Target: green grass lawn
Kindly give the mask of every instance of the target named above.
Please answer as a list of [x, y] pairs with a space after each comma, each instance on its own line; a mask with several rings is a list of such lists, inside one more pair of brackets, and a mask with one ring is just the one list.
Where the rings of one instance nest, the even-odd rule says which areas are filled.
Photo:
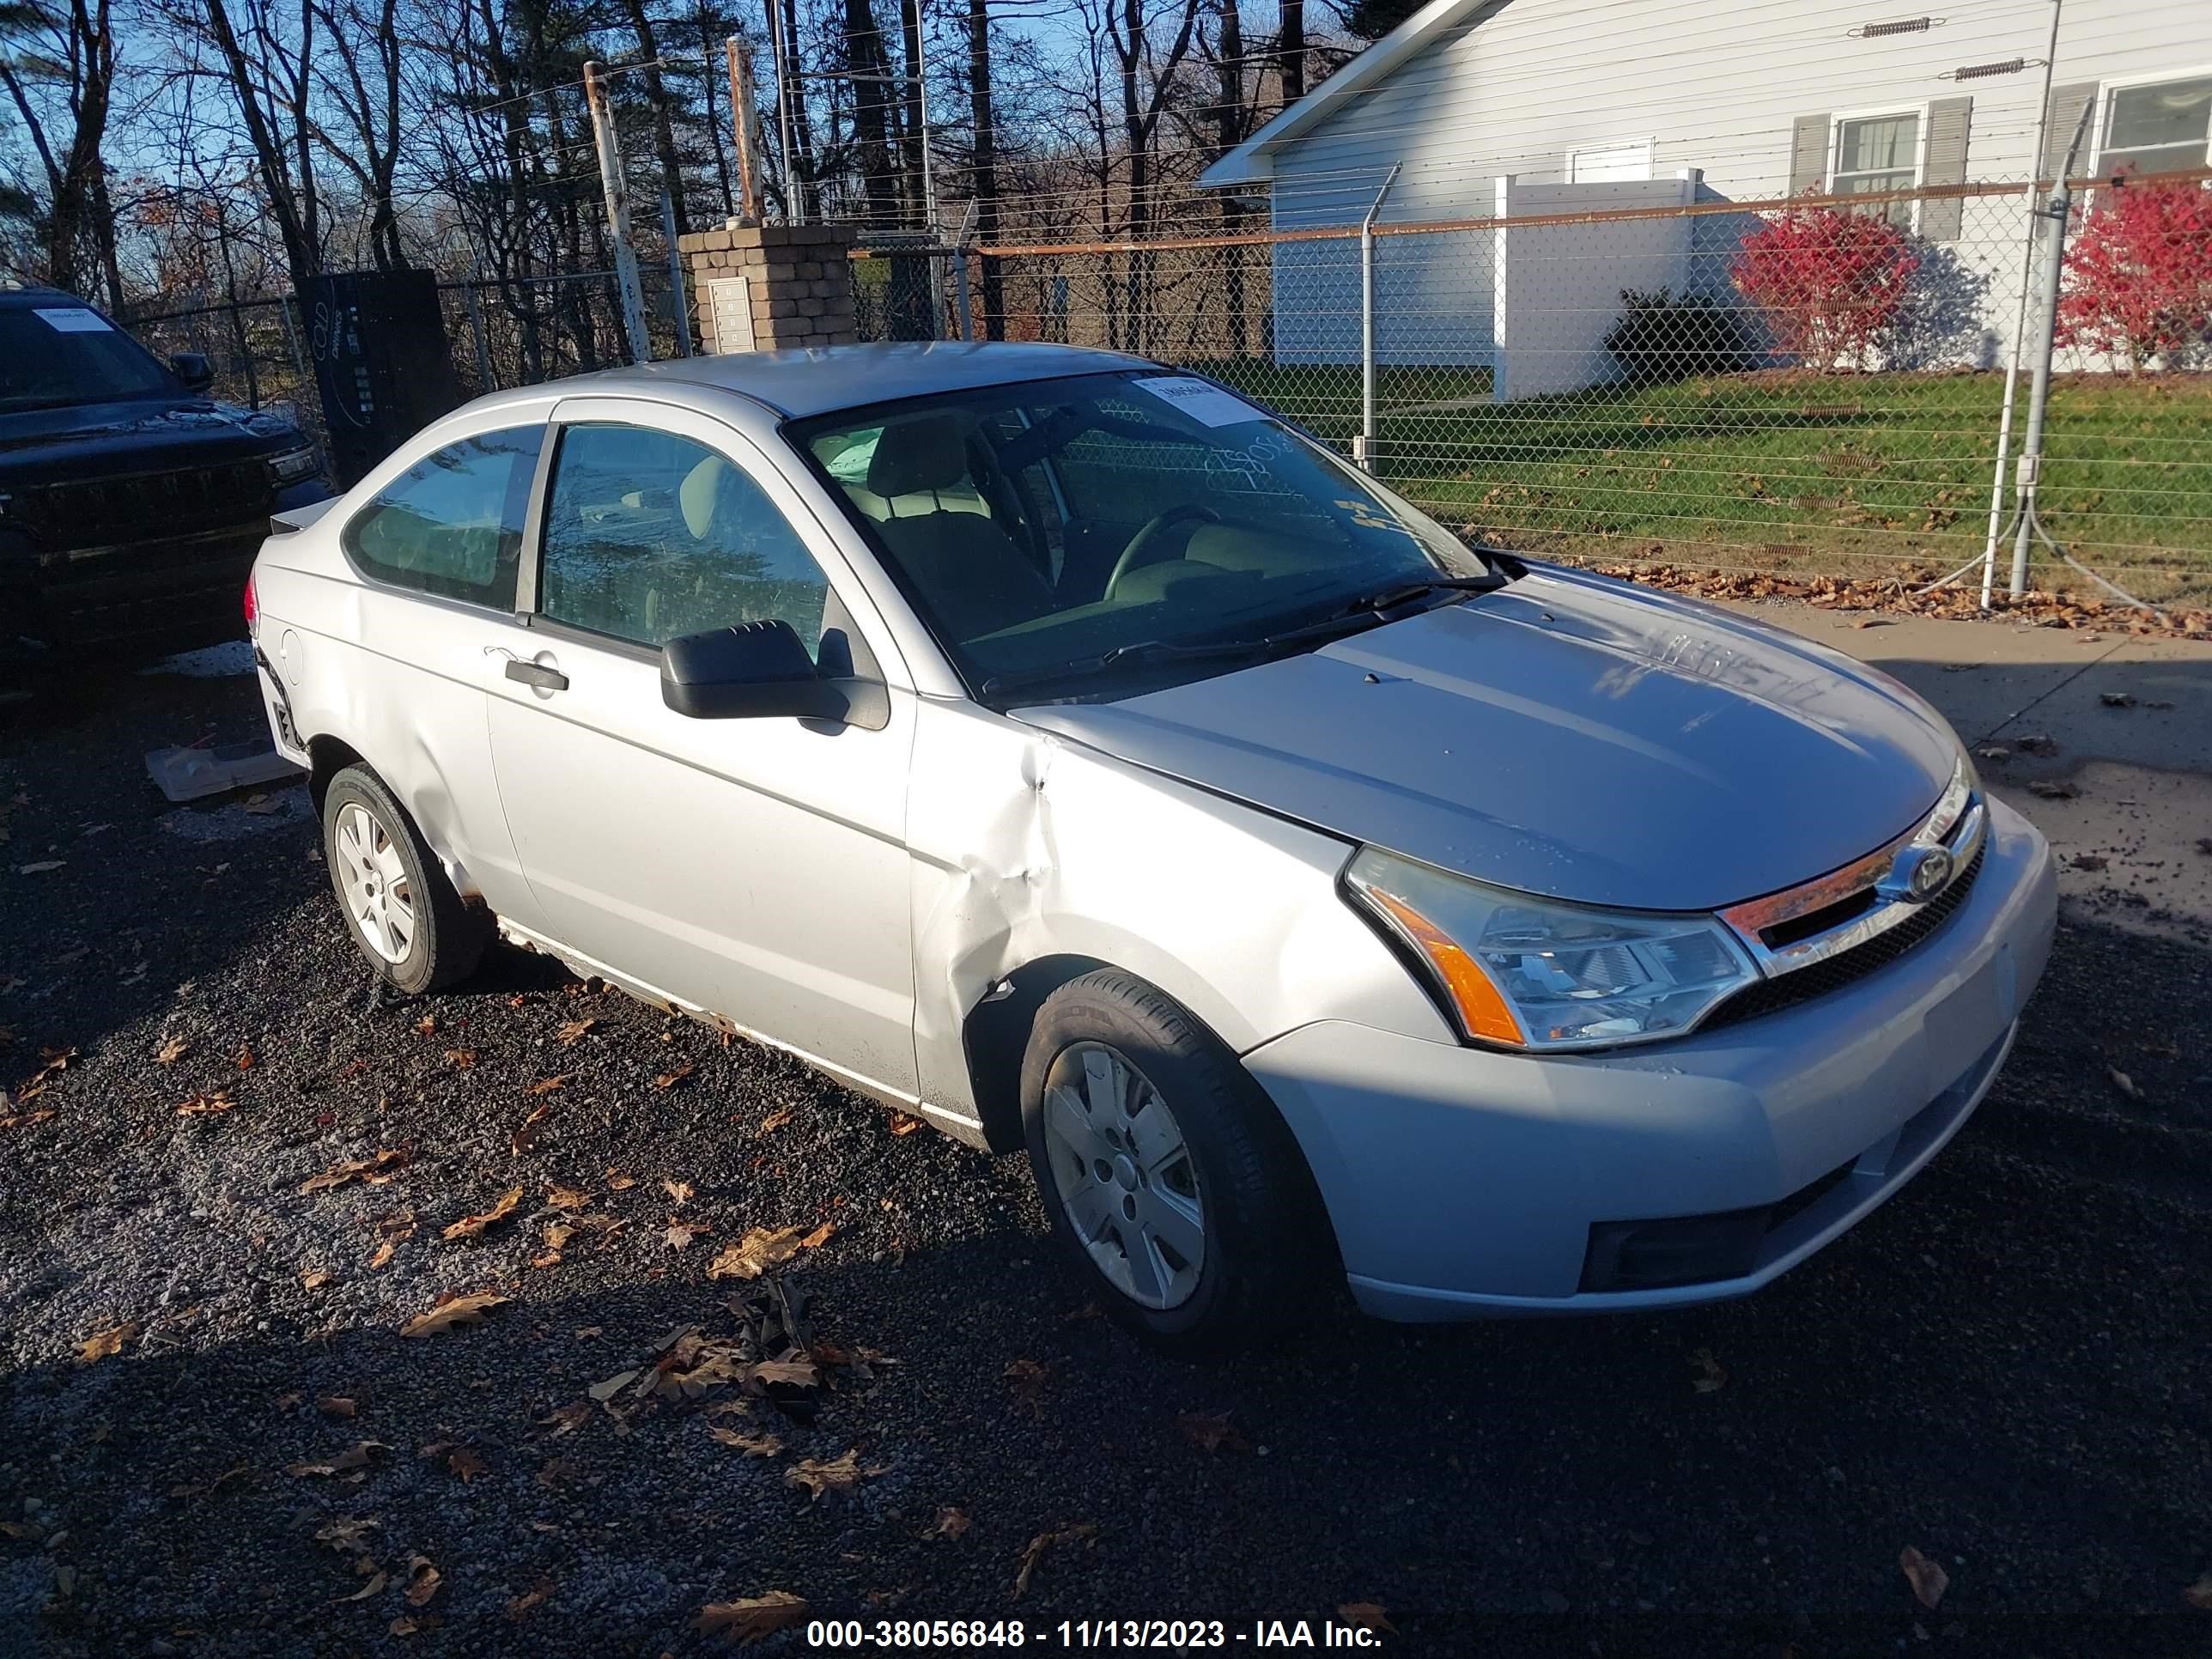
[[[1777, 371], [1491, 404], [1486, 370], [1381, 368], [1377, 389], [1381, 475], [1440, 517], [1505, 543], [1571, 556], [1901, 572], [1947, 570], [1974, 556], [1984, 545], [2003, 386], [2002, 374], [1814, 374]], [[2045, 524], [2080, 559], [2151, 597], [2212, 581], [2212, 374], [2062, 375], [2052, 388], [2041, 501]], [[1197, 366], [1344, 446], [1360, 426], [1358, 368], [1243, 362]], [[2014, 452], [2027, 416], [2024, 376], [2015, 411]]]

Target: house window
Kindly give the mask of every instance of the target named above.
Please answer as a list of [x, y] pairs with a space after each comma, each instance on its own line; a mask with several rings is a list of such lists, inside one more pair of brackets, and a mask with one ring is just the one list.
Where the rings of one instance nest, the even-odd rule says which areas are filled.
[[2113, 89], [2107, 104], [2098, 173], [2106, 176], [2124, 170], [2148, 174], [2204, 166], [2212, 146], [2212, 76]]
[[[1920, 117], [1917, 112], [1845, 118], [1837, 123], [1830, 191], [1838, 195], [1887, 192], [1915, 188], [1918, 184]], [[1908, 200], [1876, 204], [1872, 210], [1902, 228], [1911, 228], [1915, 204]]]

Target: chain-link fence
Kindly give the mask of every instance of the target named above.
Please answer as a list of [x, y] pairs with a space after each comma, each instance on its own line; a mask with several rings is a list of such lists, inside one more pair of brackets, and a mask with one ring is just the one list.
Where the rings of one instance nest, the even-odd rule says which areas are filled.
[[[437, 284], [453, 376], [465, 398], [497, 389], [544, 381], [629, 362], [615, 274], [610, 270], [527, 276], [452, 278]], [[252, 408], [283, 407], [320, 441], [324, 418], [300, 305], [287, 296], [184, 306], [134, 314], [127, 325], [140, 342], [162, 358], [189, 351], [206, 357], [215, 374], [211, 395]], [[677, 356], [689, 343], [689, 319], [680, 318], [673, 278], [664, 263], [640, 270], [647, 324], [656, 356]]]
[[[2081, 562], [2148, 599], [2203, 592], [2212, 574], [2212, 377], [2200, 368], [2212, 305], [2212, 198], [2197, 175], [2078, 192], [2057, 331], [2037, 333], [2034, 188], [2002, 182], [1747, 204], [1714, 200], [1695, 177], [1585, 186], [1497, 179], [1492, 213], [1418, 222], [1390, 216], [1385, 191], [1346, 222], [1287, 231], [986, 249], [1003, 307], [984, 327], [1006, 337], [1111, 347], [1203, 370], [1301, 422], [1447, 521], [1511, 546], [1603, 563], [1664, 563], [1931, 580], [1977, 560], [2002, 527], [1990, 520], [2008, 398], [2023, 406], [2035, 358], [2056, 348], [2042, 475], [2042, 517]], [[2036, 572], [2047, 586], [2070, 575], [2056, 563]], [[2022, 344], [2016, 398], [2008, 371]]]

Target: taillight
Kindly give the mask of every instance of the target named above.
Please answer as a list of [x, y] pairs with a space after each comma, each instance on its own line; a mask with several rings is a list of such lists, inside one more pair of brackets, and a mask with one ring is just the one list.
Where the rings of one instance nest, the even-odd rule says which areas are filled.
[[253, 576], [250, 574], [243, 592], [243, 607], [244, 619], [250, 635], [257, 628], [258, 611]]

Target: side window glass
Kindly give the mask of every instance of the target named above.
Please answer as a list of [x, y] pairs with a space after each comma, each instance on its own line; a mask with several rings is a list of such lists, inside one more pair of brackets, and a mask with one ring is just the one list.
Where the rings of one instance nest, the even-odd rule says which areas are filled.
[[826, 579], [792, 526], [750, 477], [723, 456], [688, 439], [641, 427], [581, 423], [562, 430], [546, 509], [538, 609], [550, 620], [654, 647], [672, 638], [752, 621], [779, 618], [791, 624], [811, 653], [818, 651], [829, 591]]
[[540, 426], [484, 434], [447, 446], [422, 459], [378, 494], [345, 527], [343, 544], [364, 573], [380, 581], [500, 610], [514, 609], [517, 569], [529, 493], [544, 431]]

